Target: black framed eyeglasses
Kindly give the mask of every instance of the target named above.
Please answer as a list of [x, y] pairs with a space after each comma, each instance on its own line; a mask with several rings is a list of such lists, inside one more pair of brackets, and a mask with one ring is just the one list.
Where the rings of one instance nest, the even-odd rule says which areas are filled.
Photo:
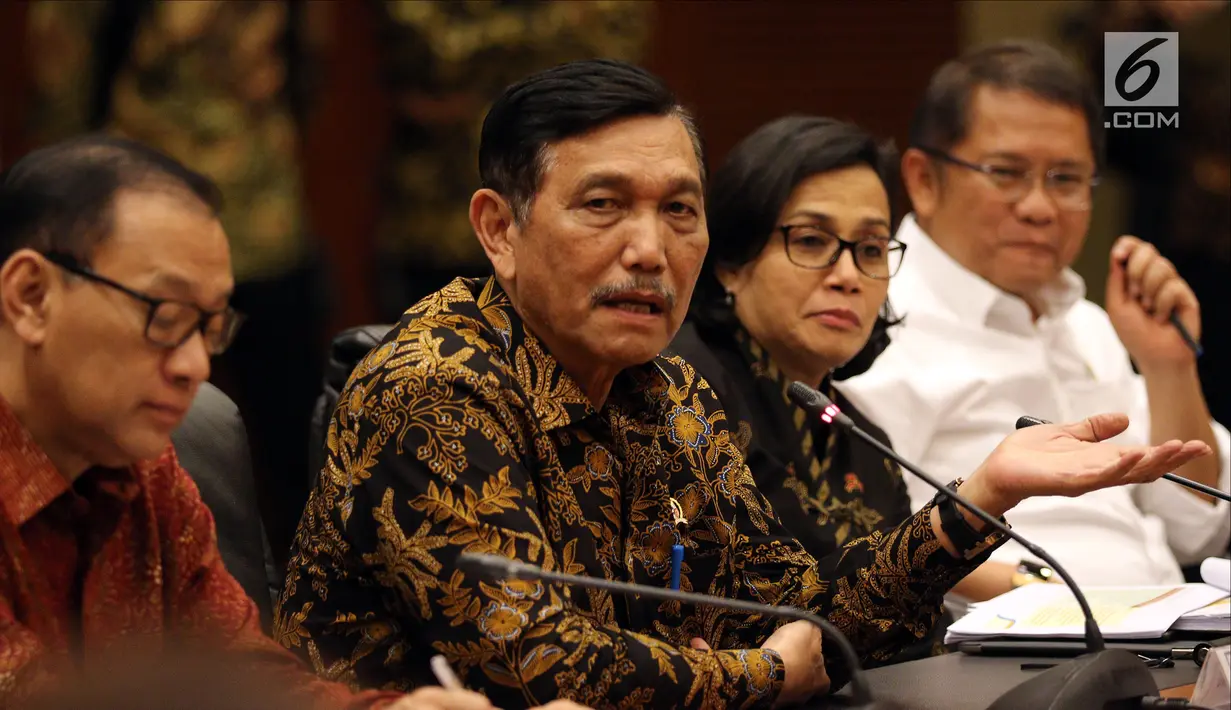
[[232, 343], [244, 318], [243, 314], [230, 307], [217, 311], [207, 311], [194, 304], [170, 299], [156, 298], [132, 289], [97, 273], [72, 256], [59, 252], [52, 252], [43, 255], [49, 262], [76, 276], [113, 289], [141, 302], [149, 307], [143, 336], [152, 343], [163, 348], [177, 348], [191, 338], [194, 333], [201, 332], [209, 355], [218, 355], [224, 352]]
[[851, 242], [815, 225], [801, 224], [780, 226], [788, 259], [797, 266], [809, 269], [826, 269], [837, 263], [844, 251], [849, 250], [859, 271], [872, 279], [889, 279], [897, 273], [904, 257], [906, 245], [892, 237], [871, 237]]
[[[925, 146], [915, 146], [919, 150], [937, 160], [983, 174], [1000, 192], [1006, 202], [1015, 203], [1026, 197], [1034, 187], [1038, 173], [1036, 169], [1001, 162], [975, 163], [958, 158], [945, 151]], [[1049, 168], [1043, 174], [1044, 191], [1051, 196], [1057, 207], [1066, 211], [1085, 211], [1091, 208], [1094, 187], [1099, 184], [1100, 178], [1094, 172], [1073, 167]]]

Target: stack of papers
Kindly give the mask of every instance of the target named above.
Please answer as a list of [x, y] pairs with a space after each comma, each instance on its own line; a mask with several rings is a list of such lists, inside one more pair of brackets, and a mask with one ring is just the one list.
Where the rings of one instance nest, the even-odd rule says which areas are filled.
[[1231, 635], [1231, 598], [1223, 598], [1223, 599], [1184, 615], [1173, 625], [1172, 629], [1177, 630], [1201, 632], [1223, 632]]
[[1203, 582], [1227, 592], [1231, 592], [1231, 559], [1210, 557], [1204, 560], [1200, 569]]
[[[1231, 598], [1225, 598], [1182, 616], [1172, 628], [1179, 630], [1205, 632], [1218, 632], [1231, 633]], [[1231, 593], [1231, 559], [1221, 558], [1206, 558], [1201, 567], [1202, 579], [1206, 584]]]
[[[1125, 587], [1094, 587], [1083, 590], [1104, 637], [1108, 639], [1149, 639], [1161, 637], [1183, 617], [1196, 612], [1187, 622], [1196, 630], [1221, 630], [1229, 620], [1226, 591], [1207, 584], [1184, 584], [1169, 586]], [[949, 627], [945, 639], [946, 644], [993, 638], [1084, 638], [1084, 619], [1079, 606], [1067, 587], [1056, 584], [1032, 584], [1018, 588], [991, 600], [972, 606], [970, 613]]]

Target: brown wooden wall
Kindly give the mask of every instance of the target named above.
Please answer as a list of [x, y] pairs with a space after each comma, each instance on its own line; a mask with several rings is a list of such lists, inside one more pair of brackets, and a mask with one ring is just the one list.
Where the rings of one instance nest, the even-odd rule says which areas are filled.
[[0, 169], [9, 164], [28, 149], [22, 137], [27, 79], [27, 69], [24, 36], [26, 21], [26, 4], [17, 0], [0, 0]]
[[895, 138], [901, 148], [905, 140], [911, 112], [933, 70], [959, 51], [959, 20], [957, 4], [938, 0], [769, 0], [747, 1], [722, 0], [703, 2], [661, 2], [653, 45], [646, 64], [666, 80], [699, 115], [714, 167], [734, 144], [758, 126], [778, 116], [794, 112], [823, 115], [854, 121], [880, 136]]
[[[879, 135], [904, 143], [911, 110], [933, 69], [959, 50], [959, 20], [957, 4], [943, 0], [717, 0], [689, 2], [677, 0], [660, 3], [647, 65], [662, 76], [699, 115], [714, 167], [737, 141], [760, 124], [788, 112], [814, 113], [853, 120]], [[376, 165], [388, 137], [389, 103], [377, 79], [373, 8], [366, 2], [343, 2], [334, 6], [334, 34], [327, 85], [305, 137], [305, 170], [311, 222], [326, 245], [334, 279], [334, 327], [370, 322], [374, 318], [370, 237], [376, 221]], [[7, 163], [23, 150], [19, 129], [24, 67], [21, 50], [22, 4], [19, 0], [0, 0], [0, 153]]]

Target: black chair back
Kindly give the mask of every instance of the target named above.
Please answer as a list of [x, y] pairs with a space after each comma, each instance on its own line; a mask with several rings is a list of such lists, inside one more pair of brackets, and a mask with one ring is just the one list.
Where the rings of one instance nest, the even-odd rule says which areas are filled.
[[196, 484], [203, 500], [213, 514], [221, 556], [226, 567], [256, 604], [260, 612], [262, 627], [268, 632], [272, 623], [272, 585], [281, 586], [280, 576], [275, 572], [259, 509], [247, 434], [237, 407], [229, 397], [209, 383], [203, 383], [185, 419], [172, 436], [179, 462]]
[[339, 395], [354, 368], [372, 349], [379, 345], [394, 326], [393, 324], [379, 324], [354, 327], [341, 332], [333, 339], [323, 381], [322, 392], [315, 405], [311, 422], [309, 446], [309, 491], [313, 490], [325, 461], [325, 441], [330, 419], [336, 407]]

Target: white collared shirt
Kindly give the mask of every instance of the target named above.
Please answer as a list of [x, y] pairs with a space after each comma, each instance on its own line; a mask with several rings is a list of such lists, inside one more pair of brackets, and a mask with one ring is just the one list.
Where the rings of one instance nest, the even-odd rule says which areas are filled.
[[[1124, 412], [1131, 418], [1130, 428], [1114, 440], [1127, 444], [1149, 444], [1150, 421], [1146, 390], [1102, 308], [1085, 299], [1084, 281], [1069, 269], [1044, 294], [1045, 313], [1035, 322], [1025, 301], [1002, 291], [952, 260], [908, 215], [897, 235], [909, 247], [902, 267], [889, 286], [890, 299], [905, 323], [891, 331], [892, 343], [867, 373], [837, 385], [859, 410], [888, 433], [896, 450], [944, 482], [971, 473], [1013, 428], [1023, 413], [1055, 422], [1071, 422], [1099, 412]], [[1213, 506], [1175, 484], [1161, 480], [1151, 484], [1107, 489], [1075, 498], [1049, 497], [1026, 500], [1005, 516], [1016, 530], [1057, 557], [1079, 584], [1167, 584], [1183, 581], [1179, 567], [1225, 551], [1231, 534], [1231, 510], [1225, 502]], [[1231, 437], [1223, 426], [1213, 423], [1221, 469], [1219, 488], [1229, 490]], [[916, 510], [933, 497], [935, 491], [908, 474], [909, 491]], [[992, 559], [1014, 563], [1030, 556], [1012, 540], [993, 553]]]

